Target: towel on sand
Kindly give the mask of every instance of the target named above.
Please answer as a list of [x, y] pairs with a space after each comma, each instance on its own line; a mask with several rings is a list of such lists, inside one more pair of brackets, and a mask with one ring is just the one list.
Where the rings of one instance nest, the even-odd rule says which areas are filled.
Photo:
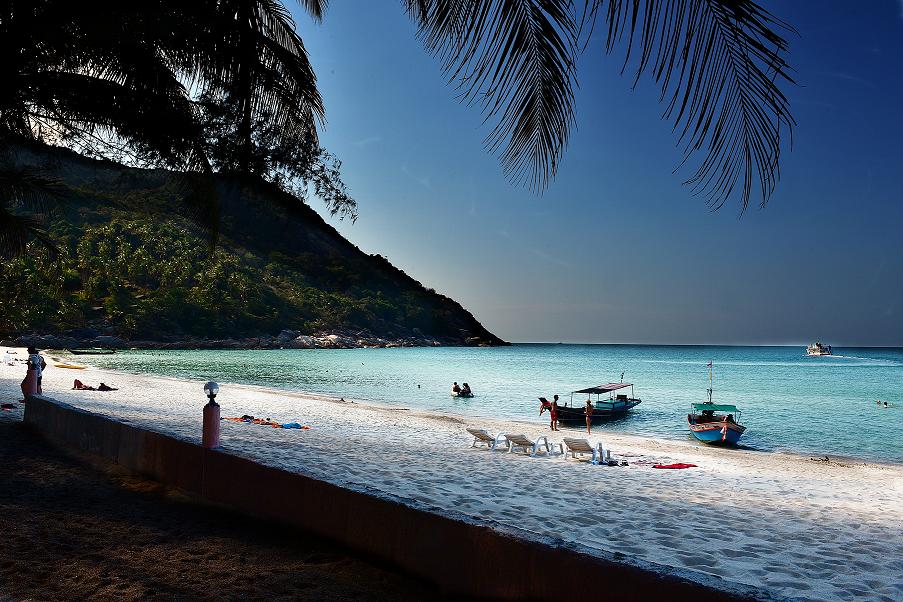
[[283, 424], [268, 419], [257, 418], [250, 415], [244, 415], [241, 417], [226, 417], [222, 420], [269, 426], [276, 428], [294, 429], [309, 430], [311, 427], [295, 422]]
[[683, 469], [688, 468], [697, 467], [697, 465], [688, 463], [674, 463], [672, 464], [656, 464], [651, 468], [662, 469]]

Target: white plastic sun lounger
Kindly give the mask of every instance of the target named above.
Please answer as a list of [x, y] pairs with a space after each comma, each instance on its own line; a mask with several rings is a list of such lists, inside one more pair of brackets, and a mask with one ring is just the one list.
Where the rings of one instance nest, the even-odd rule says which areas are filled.
[[500, 434], [495, 437], [483, 429], [466, 428], [466, 429], [474, 438], [474, 440], [471, 447], [473, 448], [479, 446], [477, 445], [485, 444], [489, 450], [495, 450], [499, 445], [503, 445], [507, 448], [509, 444], [504, 434]]
[[569, 453], [574, 459], [579, 455], [588, 454], [592, 454], [592, 464], [596, 465], [607, 462], [610, 458], [610, 451], [605, 449], [602, 443], [598, 442], [594, 448], [586, 439], [568, 438], [564, 438], [564, 444], [568, 450], [564, 456], [566, 460]]
[[[536, 441], [532, 441], [522, 434], [505, 435], [509, 446], [509, 454], [517, 450], [529, 452], [531, 457], [536, 456], [544, 446], [546, 454], [559, 453], [563, 453], [563, 448], [558, 444], [550, 444], [546, 436], [539, 436]], [[554, 451], [557, 446], [560, 452]]]

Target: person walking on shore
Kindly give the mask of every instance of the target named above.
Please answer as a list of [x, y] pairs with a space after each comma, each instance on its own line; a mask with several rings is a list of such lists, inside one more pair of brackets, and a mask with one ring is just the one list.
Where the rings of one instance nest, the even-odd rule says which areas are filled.
[[593, 411], [593, 405], [591, 400], [587, 398], [585, 410], [587, 433], [588, 435], [591, 434], [591, 423]]

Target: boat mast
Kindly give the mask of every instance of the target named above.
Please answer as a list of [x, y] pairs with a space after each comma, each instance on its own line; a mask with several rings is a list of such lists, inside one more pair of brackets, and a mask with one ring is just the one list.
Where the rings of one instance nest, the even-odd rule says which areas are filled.
[[710, 386], [707, 390], [708, 398], [708, 403], [712, 403], [713, 383], [713, 361], [709, 360], [711, 361], [707, 364], [710, 370]]

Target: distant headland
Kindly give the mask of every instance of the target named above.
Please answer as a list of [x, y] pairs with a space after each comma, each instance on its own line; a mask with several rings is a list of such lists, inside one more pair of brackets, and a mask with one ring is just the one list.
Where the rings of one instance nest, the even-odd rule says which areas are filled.
[[274, 187], [224, 175], [216, 175], [219, 221], [215, 247], [186, 211], [186, 189], [179, 174], [163, 170], [146, 170], [86, 158], [68, 150], [37, 147], [19, 151], [18, 162], [60, 182], [61, 201], [48, 227], [59, 248], [58, 257], [42, 251], [14, 259], [0, 267], [0, 280], [9, 291], [0, 320], [2, 344], [36, 344], [45, 348], [96, 346], [119, 348], [329, 348], [507, 344], [485, 328], [457, 302], [422, 285], [379, 255], [368, 255], [348, 241], [301, 200]]

